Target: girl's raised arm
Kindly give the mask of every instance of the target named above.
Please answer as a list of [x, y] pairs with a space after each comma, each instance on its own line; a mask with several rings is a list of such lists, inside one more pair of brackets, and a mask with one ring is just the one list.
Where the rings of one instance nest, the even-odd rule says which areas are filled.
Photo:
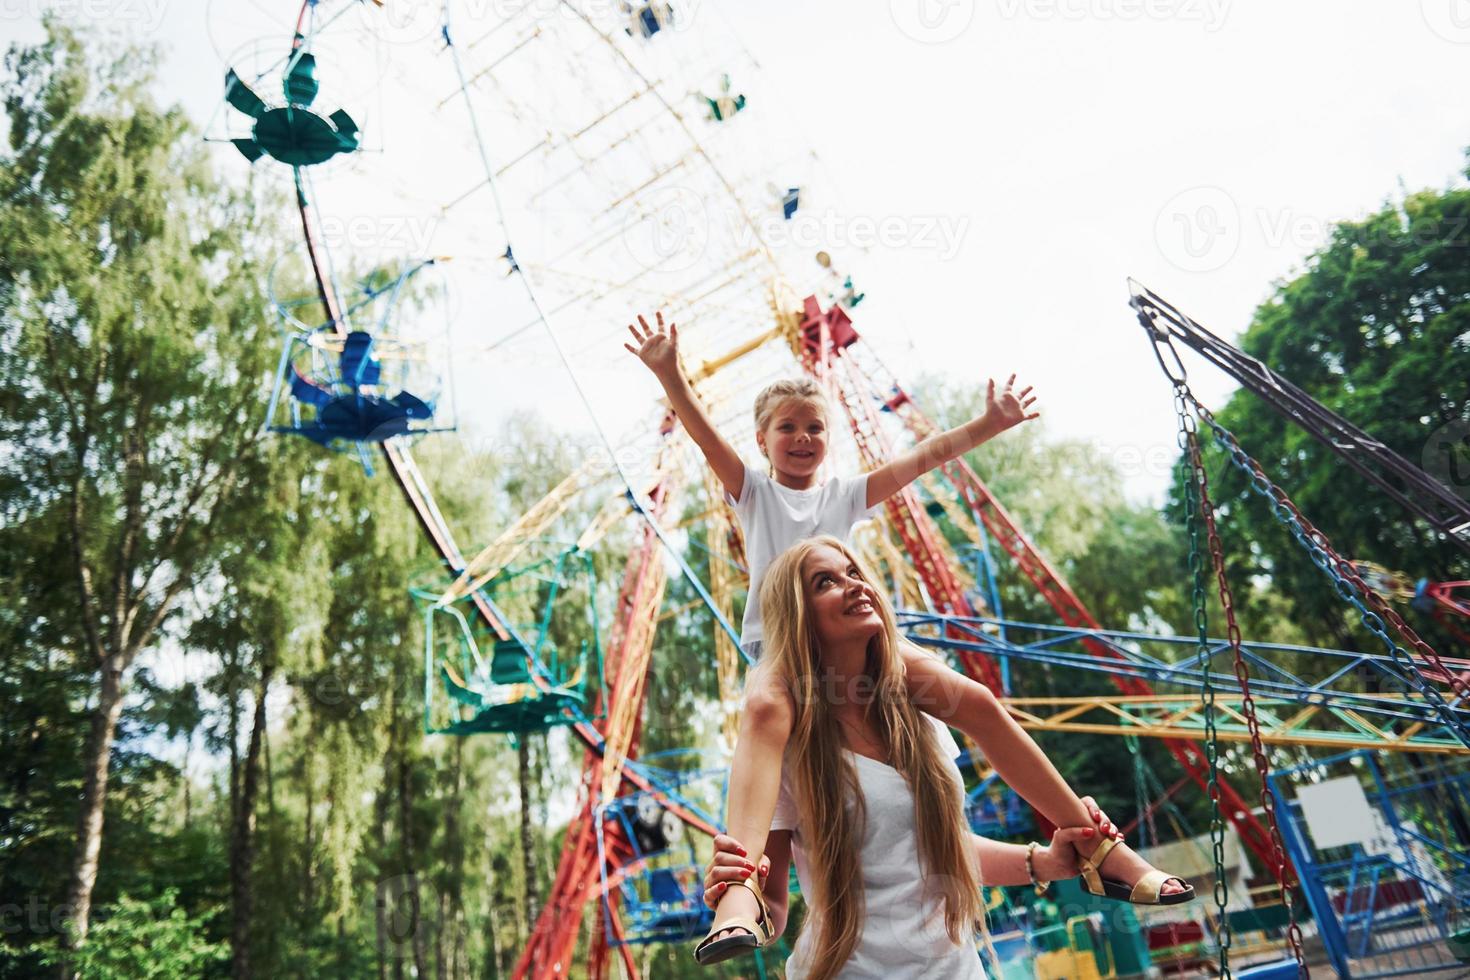
[[678, 418], [701, 451], [718, 479], [732, 498], [739, 499], [743, 487], [744, 464], [739, 455], [714, 427], [684, 375], [679, 364], [677, 326], [670, 322], [666, 333], [662, 311], [656, 313], [656, 326], [651, 328], [642, 314], [638, 315], [638, 326], [628, 325], [636, 344], [624, 343], [625, 348], [639, 358], [659, 380]]
[[928, 471], [959, 457], [1004, 431], [1023, 422], [1039, 417], [1039, 412], [1029, 410], [1036, 400], [1029, 385], [1017, 393], [1013, 391], [1016, 375], [1012, 374], [1001, 395], [997, 396], [993, 378], [988, 384], [985, 412], [965, 424], [927, 438], [907, 452], [873, 470], [867, 479], [867, 507], [876, 506]]

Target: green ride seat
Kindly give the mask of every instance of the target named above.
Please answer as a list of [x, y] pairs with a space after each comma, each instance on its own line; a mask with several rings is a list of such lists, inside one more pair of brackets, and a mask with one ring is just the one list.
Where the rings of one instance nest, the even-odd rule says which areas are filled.
[[519, 684], [532, 682], [528, 664], [531, 653], [527, 646], [517, 638], [513, 637], [496, 641], [491, 664], [491, 680], [497, 684]]

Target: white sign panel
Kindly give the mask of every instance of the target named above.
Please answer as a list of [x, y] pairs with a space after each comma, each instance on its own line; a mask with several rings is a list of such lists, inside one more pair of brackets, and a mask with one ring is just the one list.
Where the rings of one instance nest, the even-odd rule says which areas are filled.
[[1360, 782], [1353, 776], [1345, 776], [1320, 783], [1298, 786], [1297, 793], [1313, 841], [1317, 849], [1366, 843], [1378, 837], [1378, 824]]

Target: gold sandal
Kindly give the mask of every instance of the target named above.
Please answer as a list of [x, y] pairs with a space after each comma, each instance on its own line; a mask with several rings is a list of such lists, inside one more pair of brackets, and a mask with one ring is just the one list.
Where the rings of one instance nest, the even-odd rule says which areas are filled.
[[[759, 908], [759, 921], [741, 916], [733, 918], [712, 929], [695, 949], [695, 958], [700, 965], [705, 966], [721, 962], [768, 945], [774, 938], [771, 930], [769, 909], [759, 888], [748, 878], [738, 880], [733, 884], [745, 886], [755, 897]], [[716, 939], [716, 935], [734, 929], [744, 930], [745, 932]]]
[[[1091, 894], [1139, 905], [1167, 906], [1185, 903], [1195, 898], [1194, 888], [1181, 878], [1156, 869], [1148, 872], [1131, 887], [1122, 882], [1102, 877], [1100, 866], [1119, 841], [1111, 837], [1105, 837], [1090, 857], [1078, 854], [1083, 888]], [[1170, 881], [1176, 881], [1185, 887], [1183, 891], [1171, 894], [1161, 894], [1162, 886]]]

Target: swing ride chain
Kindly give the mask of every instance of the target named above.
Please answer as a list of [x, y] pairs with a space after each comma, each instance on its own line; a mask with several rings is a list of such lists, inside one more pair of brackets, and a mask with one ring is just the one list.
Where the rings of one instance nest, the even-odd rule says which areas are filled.
[[[1189, 441], [1190, 464], [1197, 487], [1199, 513], [1206, 527], [1211, 560], [1216, 575], [1220, 600], [1226, 621], [1227, 639], [1232, 651], [1234, 671], [1242, 693], [1242, 712], [1247, 722], [1254, 762], [1260, 781], [1260, 800], [1269, 830], [1274, 874], [1282, 903], [1288, 914], [1287, 937], [1301, 977], [1310, 977], [1302, 947], [1303, 939], [1291, 891], [1287, 884], [1288, 863], [1277, 818], [1275, 800], [1268, 783], [1270, 765], [1261, 736], [1255, 704], [1249, 686], [1249, 670], [1242, 653], [1242, 636], [1236, 619], [1232, 592], [1227, 578], [1222, 544], [1217, 527], [1199, 441], [1195, 432]], [[1199, 407], [1191, 395], [1187, 395], [1195, 407]]]
[[1133, 762], [1136, 801], [1139, 815], [1137, 819], [1141, 844], [1151, 840], [1155, 847], [1160, 843], [1154, 816], [1155, 809], [1149, 802], [1150, 785], [1137, 736], [1125, 736], [1125, 744]]
[[1244, 451], [1232, 433], [1221, 425], [1190, 393], [1189, 399], [1198, 414], [1212, 429], [1216, 441], [1228, 454], [1232, 462], [1248, 479], [1253, 490], [1268, 501], [1277, 520], [1288, 528], [1315, 564], [1332, 579], [1339, 595], [1355, 607], [1363, 625], [1383, 642], [1393, 660], [1405, 673], [1405, 680], [1434, 707], [1444, 722], [1463, 743], [1470, 746], [1470, 732], [1438, 690], [1423, 677], [1410, 654], [1388, 634], [1385, 619], [1412, 645], [1421, 658], [1444, 676], [1457, 695], [1457, 703], [1470, 701], [1470, 684], [1447, 668], [1434, 650], [1415, 633], [1378, 593], [1369, 587], [1354, 568], [1337, 554], [1327, 536], [1313, 525], [1282, 490], [1270, 481], [1258, 463]]
[[1180, 384], [1175, 387], [1174, 399], [1179, 428], [1177, 439], [1181, 454], [1181, 473], [1185, 502], [1186, 523], [1190, 546], [1188, 564], [1191, 577], [1194, 620], [1198, 641], [1198, 656], [1202, 677], [1201, 695], [1205, 730], [1204, 750], [1209, 766], [1207, 790], [1210, 801], [1210, 833], [1214, 865], [1213, 897], [1216, 907], [1216, 929], [1220, 980], [1232, 980], [1229, 958], [1232, 935], [1227, 914], [1228, 892], [1224, 862], [1224, 822], [1222, 814], [1218, 767], [1219, 742], [1217, 737], [1215, 695], [1210, 668], [1205, 579], [1199, 536], [1199, 509], [1197, 505], [1197, 485], [1189, 469], [1196, 454], [1190, 449], [1198, 443], [1195, 419], [1187, 412], [1184, 386]]

